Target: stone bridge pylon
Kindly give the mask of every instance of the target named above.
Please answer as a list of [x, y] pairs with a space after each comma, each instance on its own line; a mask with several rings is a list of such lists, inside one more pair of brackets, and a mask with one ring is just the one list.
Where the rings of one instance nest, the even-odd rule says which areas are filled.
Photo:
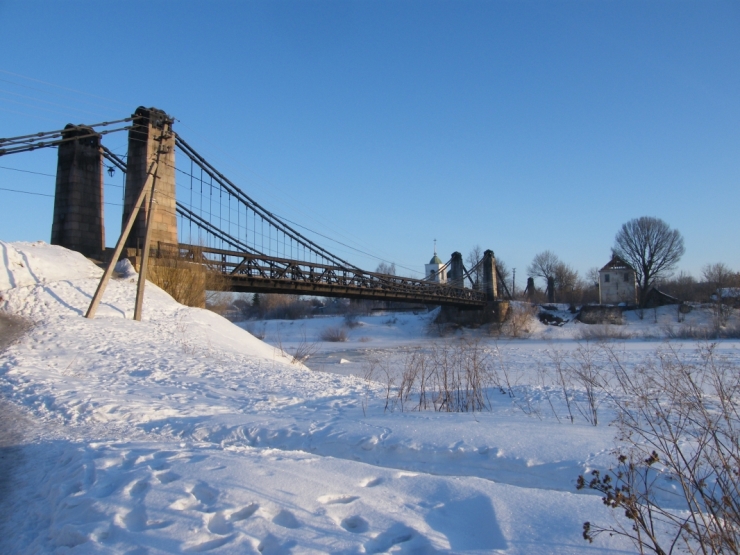
[[138, 107], [134, 114], [135, 119], [129, 132], [127, 166], [123, 216], [122, 223], [126, 222], [147, 180], [147, 174], [152, 162], [156, 162], [154, 186], [154, 200], [152, 204], [147, 193], [126, 244], [128, 248], [143, 248], [150, 206], [152, 211], [152, 224], [150, 243], [155, 245], [159, 242], [174, 244], [178, 242], [175, 189], [175, 135], [172, 130], [173, 119], [164, 112], [154, 108]]
[[[93, 258], [101, 258], [105, 249], [103, 161], [103, 148], [100, 135], [91, 128], [69, 124], [63, 133], [63, 139], [75, 139], [59, 144], [56, 186], [51, 242], [82, 253]], [[175, 187], [175, 136], [172, 130], [173, 119], [160, 109], [139, 107], [132, 116], [133, 120], [129, 129], [122, 227], [126, 222], [146, 181], [152, 162], [156, 162], [154, 180], [154, 198], [152, 203], [147, 193], [125, 246], [134, 249], [143, 249], [150, 207], [152, 212], [150, 244], [161, 242], [175, 245], [178, 241]]]

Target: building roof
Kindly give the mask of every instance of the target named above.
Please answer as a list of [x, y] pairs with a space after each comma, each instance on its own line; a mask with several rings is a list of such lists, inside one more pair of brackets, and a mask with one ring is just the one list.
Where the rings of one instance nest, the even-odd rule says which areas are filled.
[[618, 256], [613, 254], [610, 262], [603, 267], [599, 270], [600, 272], [604, 271], [613, 270], [630, 270], [634, 271], [634, 268], [627, 262]]
[[439, 265], [443, 264], [443, 263], [435, 253], [435, 254], [430, 261], [429, 264], [439, 264]]

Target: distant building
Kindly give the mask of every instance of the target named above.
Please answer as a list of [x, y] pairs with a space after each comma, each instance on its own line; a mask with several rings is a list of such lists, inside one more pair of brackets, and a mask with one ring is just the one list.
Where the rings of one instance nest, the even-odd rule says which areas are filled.
[[425, 265], [425, 280], [443, 284], [447, 282], [447, 274], [444, 268], [445, 265], [437, 255], [436, 250], [436, 243], [435, 246], [434, 255], [428, 264]]
[[616, 255], [613, 255], [609, 263], [599, 270], [599, 294], [600, 304], [617, 304], [624, 303], [629, 305], [636, 304], [637, 300], [637, 286], [636, 273], [633, 267]]

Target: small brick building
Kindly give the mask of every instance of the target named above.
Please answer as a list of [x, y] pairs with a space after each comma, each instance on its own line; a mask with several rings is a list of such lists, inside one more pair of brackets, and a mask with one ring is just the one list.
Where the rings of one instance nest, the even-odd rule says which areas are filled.
[[618, 256], [613, 255], [609, 263], [599, 270], [599, 300], [600, 304], [617, 304], [624, 303], [629, 305], [636, 304], [637, 300], [637, 286], [636, 273], [633, 267]]

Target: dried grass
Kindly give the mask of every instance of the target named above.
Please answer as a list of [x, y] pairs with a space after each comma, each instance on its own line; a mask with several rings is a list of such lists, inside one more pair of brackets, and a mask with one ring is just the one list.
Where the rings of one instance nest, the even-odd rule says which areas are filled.
[[347, 341], [348, 337], [346, 329], [342, 327], [328, 327], [321, 331], [320, 338], [322, 341], [331, 342], [343, 342]]

